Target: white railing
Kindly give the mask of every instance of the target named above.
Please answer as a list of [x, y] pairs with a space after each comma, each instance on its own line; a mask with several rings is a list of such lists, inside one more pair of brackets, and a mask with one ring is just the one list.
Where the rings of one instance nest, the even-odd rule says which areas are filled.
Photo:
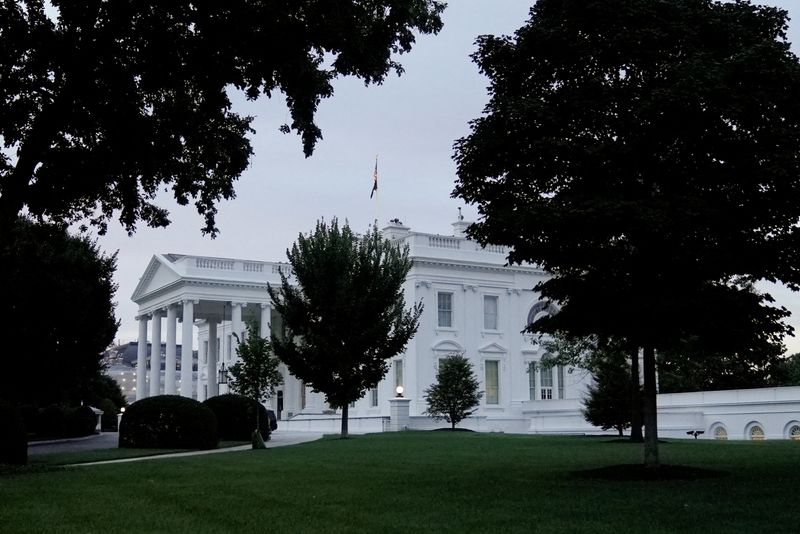
[[475, 248], [476, 251], [484, 251], [494, 253], [498, 253], [505, 254], [507, 249], [503, 246], [497, 245], [488, 245], [484, 247], [476, 243]]
[[453, 237], [435, 236], [428, 236], [429, 246], [433, 248], [460, 249], [460, 245], [461, 239]]
[[246, 272], [263, 272], [264, 264], [260, 262], [244, 261], [243, 264], [243, 270]]
[[275, 274], [283, 273], [286, 277], [291, 276], [291, 268], [289, 265], [273, 264], [272, 267], [272, 273]]
[[229, 260], [212, 258], [195, 258], [195, 264], [197, 268], [207, 269], [224, 270], [234, 270], [234, 266], [235, 262], [233, 260]]

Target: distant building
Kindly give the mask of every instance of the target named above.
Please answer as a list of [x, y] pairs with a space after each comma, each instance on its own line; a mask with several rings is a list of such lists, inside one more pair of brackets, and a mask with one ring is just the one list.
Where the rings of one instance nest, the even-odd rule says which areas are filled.
[[[105, 373], [116, 381], [129, 403], [136, 401], [136, 374], [138, 342], [129, 342], [106, 350], [103, 356], [103, 362], [105, 366]], [[181, 368], [182, 345], [176, 345], [176, 354], [178, 358], [176, 365], [177, 369]], [[197, 363], [197, 351], [192, 351], [192, 361], [193, 377], [196, 377]], [[150, 343], [147, 343], [146, 366], [149, 371], [152, 347]], [[161, 376], [165, 375], [165, 360], [161, 358]], [[161, 351], [162, 357], [166, 352], [166, 344], [162, 342]], [[163, 394], [163, 386], [159, 391]], [[159, 382], [163, 384], [163, 379]]]
[[[485, 394], [474, 415], [460, 425], [478, 430], [532, 433], [599, 433], [583, 419], [580, 401], [592, 379], [585, 371], [558, 366], [546, 369], [539, 364], [546, 353], [536, 337], [521, 332], [525, 326], [543, 314], [558, 312], [531, 289], [548, 274], [532, 265], [506, 265], [507, 248], [498, 246], [483, 247], [465, 237], [466, 222], [459, 216], [451, 236], [414, 232], [395, 218], [382, 230], [384, 237], [409, 248], [412, 266], [403, 289], [407, 303], [425, 301], [418, 332], [403, 353], [394, 358], [385, 380], [350, 407], [352, 431], [378, 431], [387, 428], [390, 402], [398, 385], [409, 400], [410, 428], [434, 428], [434, 422], [422, 415], [426, 408], [424, 391], [434, 380], [440, 358], [452, 353], [461, 353], [470, 358]], [[246, 321], [258, 323], [261, 336], [281, 330], [280, 317], [275, 311], [266, 290], [266, 284], [279, 285], [281, 272], [291, 277], [291, 267], [285, 263], [171, 254], [152, 257], [132, 297], [139, 307], [140, 344], [150, 339], [162, 340], [161, 373], [147, 372], [147, 351], [137, 351], [136, 398], [164, 392], [175, 392], [201, 400], [220, 393], [219, 370], [236, 362], [236, 333], [242, 338]], [[701, 431], [704, 439], [800, 438], [800, 387], [659, 395], [660, 434], [685, 438], [688, 432]], [[335, 429], [338, 417], [322, 398], [282, 368], [285, 380], [270, 403], [284, 421], [283, 429]], [[191, 387], [179, 387], [177, 378], [187, 379], [177, 365], [181, 355], [175, 347], [179, 319], [182, 344], [198, 343], [198, 361]]]

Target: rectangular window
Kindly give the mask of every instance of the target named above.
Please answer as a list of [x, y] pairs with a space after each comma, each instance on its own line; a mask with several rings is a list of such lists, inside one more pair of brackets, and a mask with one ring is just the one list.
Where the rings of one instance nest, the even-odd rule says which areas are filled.
[[500, 363], [496, 360], [487, 360], [485, 363], [485, 383], [486, 389], [485, 393], [486, 397], [486, 404], [499, 404], [499, 375], [498, 368]]
[[438, 314], [438, 327], [452, 327], [452, 309], [453, 293], [447, 292], [440, 292], [437, 294]]
[[564, 384], [565, 380], [564, 365], [557, 365], [558, 391], [558, 399], [564, 399]]
[[300, 386], [300, 393], [301, 397], [300, 401], [301, 409], [305, 409], [306, 407], [306, 388], [305, 383], [301, 383]]
[[203, 360], [202, 364], [207, 364], [208, 362], [208, 351], [209, 345], [208, 340], [204, 340]]
[[373, 407], [377, 407], [378, 405], [378, 391], [377, 387], [371, 389], [371, 406]]
[[230, 334], [228, 335], [227, 336], [227, 349], [226, 360], [230, 362], [232, 355], [231, 356], [232, 347], [232, 335]]
[[529, 400], [536, 400], [536, 364], [533, 362], [529, 362], [528, 365], [529, 387]]
[[552, 399], [553, 387], [553, 371], [552, 367], [542, 367], [540, 370], [540, 398], [543, 400], [548, 400]]
[[498, 330], [498, 304], [499, 298], [496, 296], [488, 296], [484, 296], [484, 329], [489, 330]]

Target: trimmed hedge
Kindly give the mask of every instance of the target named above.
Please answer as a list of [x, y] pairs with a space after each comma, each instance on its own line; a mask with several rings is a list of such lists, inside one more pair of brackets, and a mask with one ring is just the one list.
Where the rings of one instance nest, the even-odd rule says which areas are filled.
[[6, 403], [0, 401], [0, 464], [4, 464], [23, 465], [27, 463], [27, 440], [26, 433], [22, 418], [18, 410]]
[[160, 395], [139, 400], [128, 407], [121, 421], [119, 432], [119, 447], [138, 448], [167, 448], [212, 449], [218, 446], [217, 420], [213, 412], [201, 403], [193, 399], [175, 395]]
[[265, 407], [251, 398], [235, 394], [224, 394], [207, 399], [202, 403], [214, 412], [218, 422], [218, 429], [220, 440], [249, 441], [255, 428], [255, 410], [258, 409], [259, 425], [260, 433], [265, 441], [269, 440], [271, 431], [269, 418]]

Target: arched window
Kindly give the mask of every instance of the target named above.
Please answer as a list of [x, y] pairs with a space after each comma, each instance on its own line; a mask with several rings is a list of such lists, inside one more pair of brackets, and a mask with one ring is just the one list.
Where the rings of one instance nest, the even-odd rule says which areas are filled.
[[726, 429], [723, 425], [719, 424], [719, 425], [715, 427], [713, 431], [713, 435], [715, 440], [728, 440], [728, 434]]
[[765, 434], [763, 428], [760, 424], [753, 424], [749, 430], [749, 439], [754, 440], [759, 440], [757, 441], [765, 440]]
[[785, 428], [785, 438], [793, 440], [800, 441], [800, 422], [796, 421], [790, 421]]
[[547, 301], [537, 301], [531, 308], [528, 314], [526, 325], [530, 325], [536, 320], [544, 316], [553, 315], [558, 312], [558, 308], [553, 304]]

